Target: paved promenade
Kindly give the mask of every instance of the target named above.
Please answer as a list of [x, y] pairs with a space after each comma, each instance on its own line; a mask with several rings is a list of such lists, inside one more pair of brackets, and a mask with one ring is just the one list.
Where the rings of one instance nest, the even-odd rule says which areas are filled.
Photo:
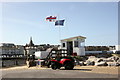
[[7, 68], [3, 68], [2, 71], [2, 77], [5, 78], [118, 78], [118, 67], [101, 67], [89, 66], [85, 66], [79, 67], [81, 66], [77, 66], [72, 70], [64, 70], [64, 68], [63, 68], [59, 70], [53, 70], [50, 68], [43, 68], [36, 66], [37, 67], [32, 67], [28, 68], [25, 66], [19, 66], [17, 67]]

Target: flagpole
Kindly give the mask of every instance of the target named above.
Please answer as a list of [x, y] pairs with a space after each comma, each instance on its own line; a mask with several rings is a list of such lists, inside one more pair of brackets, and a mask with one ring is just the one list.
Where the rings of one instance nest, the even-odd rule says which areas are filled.
[[[59, 25], [59, 40], [62, 40], [61, 39], [61, 30]], [[60, 42], [61, 42], [62, 41], [60, 41]]]
[[[60, 25], [58, 25], [59, 29], [59, 41], [61, 44], [61, 40], [60, 42], [61, 38], [61, 34]], [[59, 14], [58, 16], [58, 21], [59, 19]]]

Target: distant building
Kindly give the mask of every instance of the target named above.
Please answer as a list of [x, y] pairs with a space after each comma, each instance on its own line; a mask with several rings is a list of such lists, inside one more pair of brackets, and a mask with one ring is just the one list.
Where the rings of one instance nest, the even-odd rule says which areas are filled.
[[30, 41], [28, 45], [27, 43], [24, 47], [24, 54], [27, 55], [29, 54], [32, 55], [37, 51], [45, 51], [49, 48], [58, 48], [59, 46], [60, 45], [55, 45], [45, 44], [35, 45], [33, 42], [32, 37], [30, 37]]
[[0, 43], [0, 53], [1, 57], [17, 57], [25, 55], [24, 54], [24, 47], [21, 45], [16, 45], [12, 43]]
[[32, 38], [31, 36], [29, 44], [27, 44], [23, 47], [25, 48], [24, 53], [26, 55], [31, 54], [29, 55], [33, 55], [37, 50], [37, 46], [35, 46], [32, 40]]
[[115, 50], [116, 47], [114, 46], [108, 46], [109, 50], [112, 51], [110, 50]]
[[97, 54], [104, 53], [102, 54], [107, 53], [114, 53], [111, 51], [115, 50], [115, 46], [85, 46], [85, 51], [86, 55], [89, 54]]
[[85, 46], [85, 50], [88, 51], [104, 51], [115, 50], [115, 46]]

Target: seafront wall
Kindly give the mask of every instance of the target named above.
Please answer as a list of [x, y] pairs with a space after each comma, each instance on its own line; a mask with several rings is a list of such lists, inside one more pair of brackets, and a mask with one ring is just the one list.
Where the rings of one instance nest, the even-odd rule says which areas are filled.
[[26, 64], [26, 60], [24, 59], [15, 59], [11, 60], [1, 60], [2, 66], [3, 67], [9, 67], [16, 66], [25, 65]]

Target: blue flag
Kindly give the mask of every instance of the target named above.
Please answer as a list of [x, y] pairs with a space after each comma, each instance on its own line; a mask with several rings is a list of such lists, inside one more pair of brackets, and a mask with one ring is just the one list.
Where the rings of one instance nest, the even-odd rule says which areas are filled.
[[58, 20], [55, 22], [55, 26], [64, 26], [64, 21], [66, 20]]

